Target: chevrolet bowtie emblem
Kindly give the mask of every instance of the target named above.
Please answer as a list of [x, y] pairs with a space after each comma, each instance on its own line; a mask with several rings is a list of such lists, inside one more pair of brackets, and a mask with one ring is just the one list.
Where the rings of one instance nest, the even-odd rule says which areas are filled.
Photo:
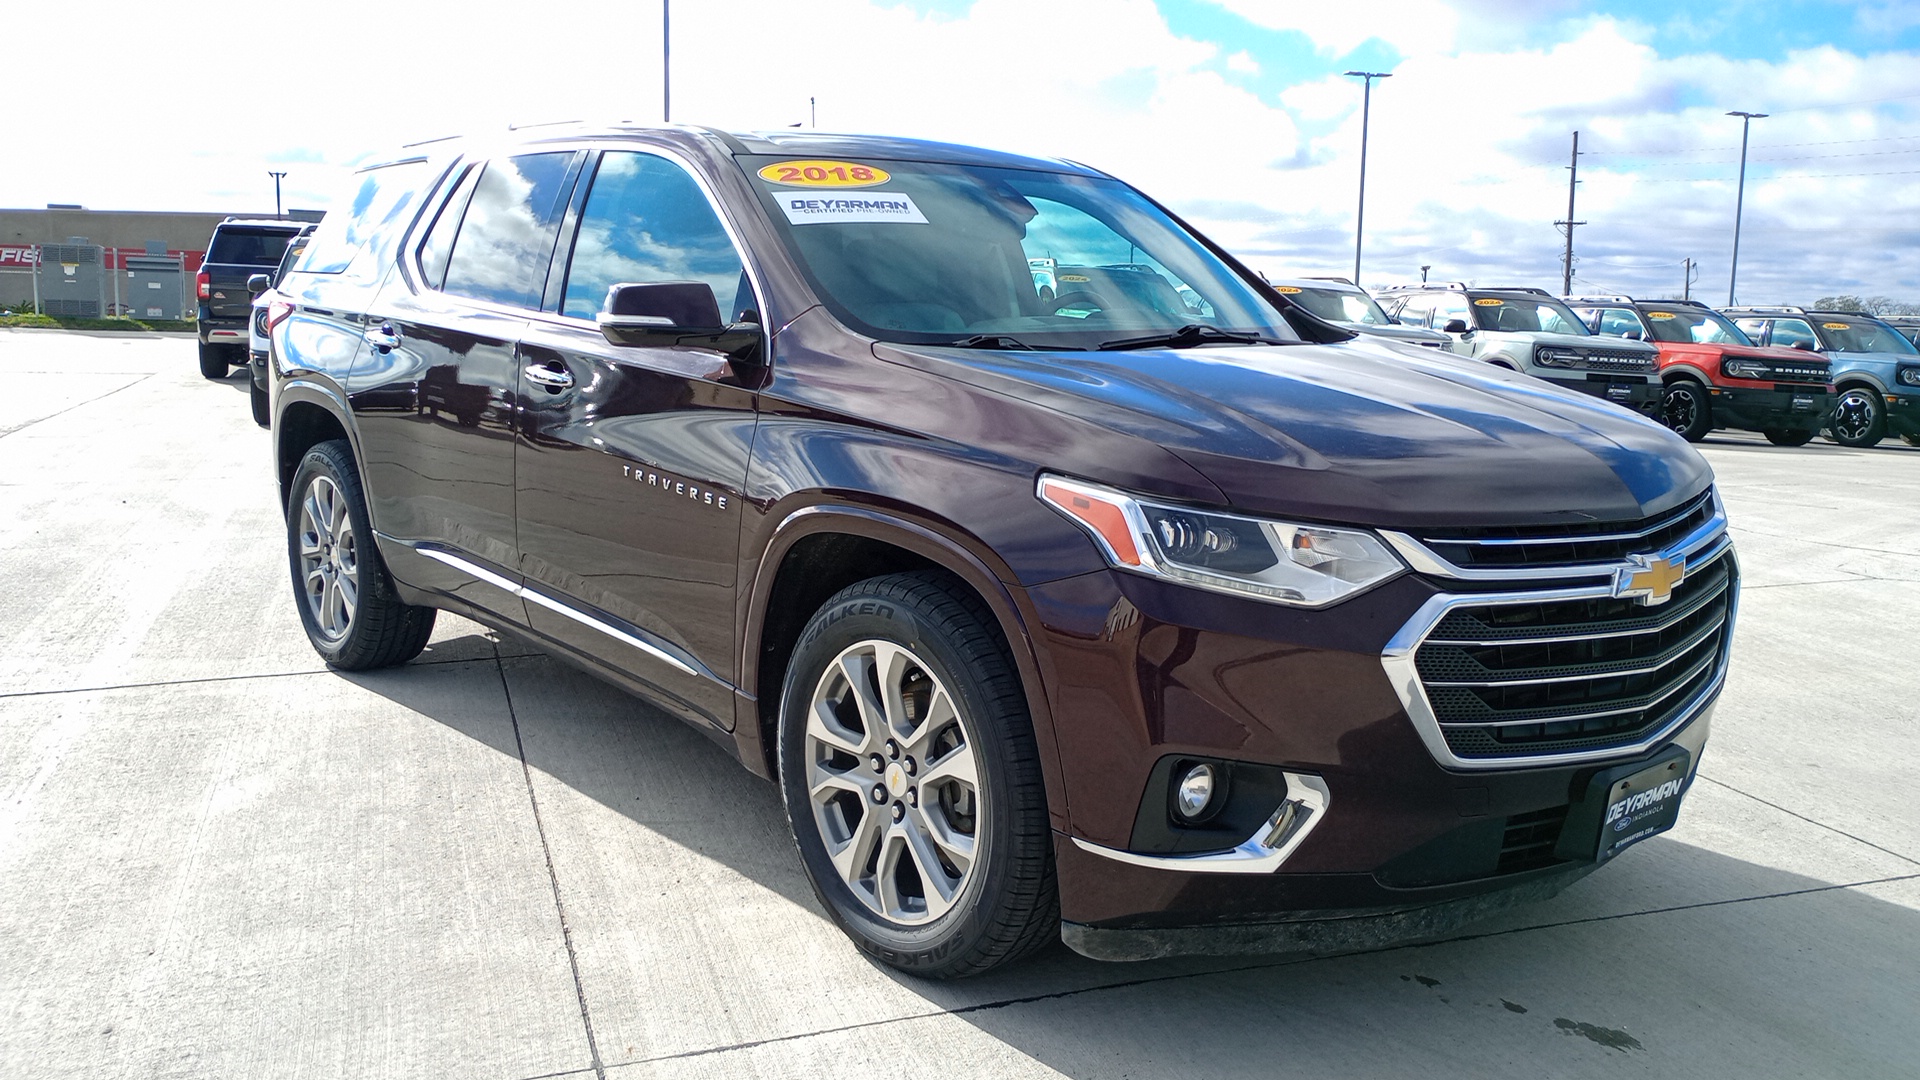
[[1627, 556], [1630, 565], [1619, 568], [1614, 575], [1613, 596], [1624, 599], [1638, 599], [1645, 605], [1652, 606], [1663, 604], [1671, 598], [1672, 590], [1684, 580], [1686, 573], [1684, 561], [1638, 554]]

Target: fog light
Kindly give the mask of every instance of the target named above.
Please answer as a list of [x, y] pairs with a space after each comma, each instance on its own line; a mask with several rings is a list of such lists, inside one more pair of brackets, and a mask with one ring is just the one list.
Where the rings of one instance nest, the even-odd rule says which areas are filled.
[[1206, 815], [1211, 806], [1215, 792], [1216, 770], [1212, 764], [1201, 764], [1192, 767], [1183, 776], [1176, 787], [1174, 801], [1176, 811], [1180, 817], [1189, 821], [1199, 820]]

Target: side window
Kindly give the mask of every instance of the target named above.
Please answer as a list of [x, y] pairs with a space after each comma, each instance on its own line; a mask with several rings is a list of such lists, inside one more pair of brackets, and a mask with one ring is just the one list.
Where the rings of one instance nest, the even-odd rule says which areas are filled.
[[1447, 294], [1436, 297], [1432, 326], [1436, 329], [1444, 329], [1449, 322], [1459, 320], [1471, 329], [1476, 324], [1469, 312], [1467, 301], [1463, 295], [1455, 294]]
[[[420, 188], [430, 184], [434, 174], [428, 162], [417, 159], [369, 169], [358, 177], [353, 196], [346, 207], [329, 211], [310, 239], [306, 252], [295, 268], [303, 272], [342, 274], [377, 236], [393, 237], [413, 216]], [[384, 263], [376, 257], [373, 273], [384, 272]]]
[[573, 153], [555, 152], [493, 160], [486, 165], [474, 189], [448, 260], [444, 288], [448, 293], [510, 306], [538, 307], [559, 226], [558, 212]]
[[1645, 336], [1643, 328], [1637, 316], [1632, 311], [1615, 308], [1609, 308], [1602, 311], [1596, 331], [1599, 335], [1625, 337], [1641, 339]]
[[1768, 325], [1767, 320], [1761, 319], [1749, 318], [1736, 320], [1736, 325], [1756, 344], [1765, 344]]
[[651, 154], [621, 151], [604, 153], [583, 210], [569, 266], [561, 314], [590, 320], [602, 311], [607, 292], [612, 284], [693, 281], [708, 283], [723, 316], [736, 320], [743, 310], [757, 310], [738, 252], [699, 186], [679, 165]]
[[1799, 319], [1780, 319], [1773, 322], [1771, 345], [1812, 350], [1817, 349], [1818, 343], [1810, 325]]
[[1424, 327], [1428, 325], [1434, 297], [1426, 295], [1416, 295], [1406, 300], [1396, 315], [1403, 324]]
[[435, 220], [420, 250], [419, 258], [425, 284], [430, 288], [438, 290], [443, 285], [456, 234], [481, 174], [481, 168], [473, 167], [468, 169]]

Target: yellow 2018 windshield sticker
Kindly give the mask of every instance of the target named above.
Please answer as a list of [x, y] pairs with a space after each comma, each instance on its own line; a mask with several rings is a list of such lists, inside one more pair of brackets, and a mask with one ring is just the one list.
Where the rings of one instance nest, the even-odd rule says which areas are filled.
[[1850, 324], [1839, 322], [1825, 322], [1821, 325], [1826, 329], [1835, 330], [1844, 330], [1851, 329]]
[[1300, 288], [1292, 286], [1282, 285], [1274, 287], [1277, 292], [1284, 294], [1296, 294], [1302, 291]]
[[780, 162], [758, 169], [758, 175], [769, 182], [785, 185], [821, 188], [861, 188], [887, 183], [891, 178], [890, 173], [874, 166], [835, 160], [806, 159]]
[[1657, 311], [1647, 313], [1648, 318], [1655, 320], [1670, 320], [1676, 317], [1672, 312]]
[[1504, 305], [1504, 300], [1496, 298], [1482, 298], [1472, 301], [1476, 306], [1487, 307], [1495, 307]]

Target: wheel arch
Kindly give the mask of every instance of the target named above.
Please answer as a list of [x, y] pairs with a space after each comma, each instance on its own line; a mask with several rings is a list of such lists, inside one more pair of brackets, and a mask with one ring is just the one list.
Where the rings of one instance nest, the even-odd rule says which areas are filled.
[[776, 774], [774, 736], [787, 667], [805, 624], [825, 600], [844, 586], [864, 579], [902, 571], [933, 570], [950, 576], [977, 596], [992, 613], [1022, 683], [1039, 750], [1050, 812], [1057, 828], [1065, 828], [1065, 813], [1052, 720], [1029, 627], [1031, 614], [986, 560], [960, 539], [934, 525], [876, 508], [815, 504], [794, 510], [781, 521], [761, 558], [749, 590], [743, 625], [739, 687], [754, 697], [751, 722], [745, 716], [734, 726], [740, 759], [750, 768], [770, 778]]
[[347, 441], [356, 467], [364, 477], [365, 472], [357, 439], [353, 435], [344, 401], [331, 391], [303, 381], [291, 381], [282, 385], [273, 422], [276, 476], [283, 510], [291, 496], [290, 486], [301, 460], [314, 445], [334, 439]]
[[1663, 386], [1678, 381], [1690, 381], [1709, 386], [1712, 381], [1709, 375], [1697, 367], [1687, 363], [1675, 363], [1662, 370], [1660, 374]]

